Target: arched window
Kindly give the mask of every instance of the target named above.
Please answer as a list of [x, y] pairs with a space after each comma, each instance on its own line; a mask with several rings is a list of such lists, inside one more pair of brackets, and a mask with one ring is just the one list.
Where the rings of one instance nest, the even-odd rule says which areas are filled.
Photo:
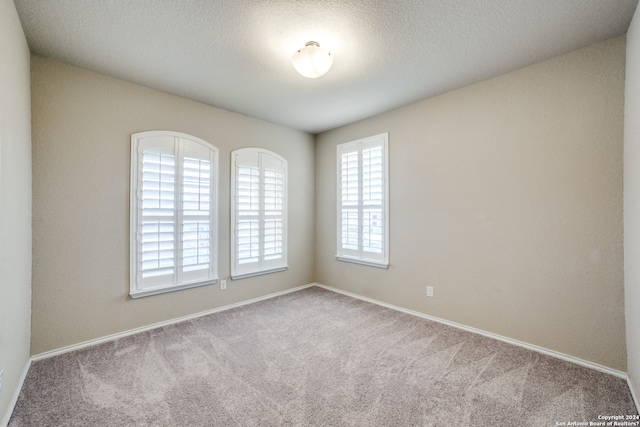
[[232, 203], [231, 274], [233, 279], [280, 271], [287, 269], [287, 163], [285, 159], [268, 150], [256, 148], [247, 148], [232, 151]]
[[130, 295], [134, 298], [214, 283], [217, 281], [217, 234], [218, 149], [206, 142], [191, 135], [167, 131], [140, 132], [131, 136], [130, 255], [131, 261]]

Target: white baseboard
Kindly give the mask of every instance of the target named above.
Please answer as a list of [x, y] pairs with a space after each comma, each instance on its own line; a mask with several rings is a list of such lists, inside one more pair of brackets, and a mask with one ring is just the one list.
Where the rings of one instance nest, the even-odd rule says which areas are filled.
[[[315, 285], [324, 289], [349, 296], [358, 299], [388, 308], [405, 313], [474, 333], [488, 337], [524, 348], [573, 363], [624, 379], [628, 381], [628, 377], [627, 373], [602, 365], [552, 350], [485, 331], [436, 317], [383, 302], [346, 291], [317, 283]], [[636, 398], [636, 406], [638, 406], [638, 402]]]
[[31, 361], [36, 361], [56, 356], [62, 354], [82, 349], [136, 334], [158, 328], [194, 319], [249, 304], [269, 299], [311, 287], [317, 285], [314, 283], [308, 284], [247, 300], [236, 303], [197, 313], [172, 319], [133, 329], [90, 340], [38, 354], [31, 357]]
[[31, 359], [28, 359], [24, 367], [19, 381], [10, 401], [9, 406], [6, 413], [0, 422], [0, 426], [7, 427], [16, 405], [21, 391], [30, 367], [31, 363]]
[[634, 386], [631, 376], [628, 376], [627, 381], [630, 390], [637, 410], [640, 414], [640, 402], [638, 398], [638, 395]]

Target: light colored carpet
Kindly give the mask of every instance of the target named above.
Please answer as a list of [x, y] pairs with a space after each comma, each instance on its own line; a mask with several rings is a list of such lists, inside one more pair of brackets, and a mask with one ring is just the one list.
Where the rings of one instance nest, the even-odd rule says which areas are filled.
[[9, 426], [397, 426], [557, 426], [556, 422], [597, 422], [599, 415], [638, 414], [625, 380], [474, 334], [412, 316], [315, 287], [40, 361], [32, 364]]

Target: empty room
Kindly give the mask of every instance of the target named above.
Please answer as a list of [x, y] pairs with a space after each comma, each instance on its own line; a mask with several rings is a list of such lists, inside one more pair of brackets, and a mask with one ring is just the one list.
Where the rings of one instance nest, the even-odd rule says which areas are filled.
[[637, 0], [354, 1], [166, 0], [0, 0], [0, 426], [640, 426], [640, 14]]

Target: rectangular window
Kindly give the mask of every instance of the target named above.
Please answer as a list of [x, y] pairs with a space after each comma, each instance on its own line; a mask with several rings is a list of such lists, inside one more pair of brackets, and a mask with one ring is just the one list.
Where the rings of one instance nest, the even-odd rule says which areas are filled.
[[255, 148], [248, 148], [233, 151], [232, 156], [232, 222], [233, 226], [232, 239], [232, 280], [251, 276], [285, 270], [287, 266], [286, 247], [286, 189], [287, 181], [286, 160], [271, 151]]
[[374, 136], [338, 145], [337, 150], [337, 259], [388, 269], [389, 262], [388, 237], [389, 233], [388, 204], [388, 133]]
[[160, 131], [156, 132], [144, 132], [132, 135], [131, 206], [131, 285], [130, 294], [133, 298], [214, 283], [217, 279], [217, 214], [216, 210], [217, 178], [217, 149], [204, 141], [186, 134]]

